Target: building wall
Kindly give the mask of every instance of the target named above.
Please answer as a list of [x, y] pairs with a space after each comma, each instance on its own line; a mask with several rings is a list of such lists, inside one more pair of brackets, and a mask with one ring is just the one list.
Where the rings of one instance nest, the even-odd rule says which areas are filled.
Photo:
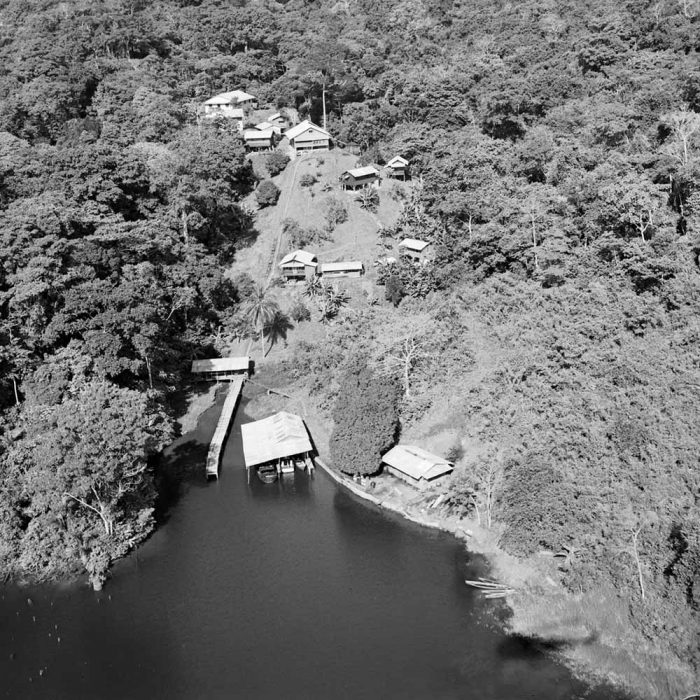
[[351, 270], [353, 271], [340, 271], [322, 272], [321, 275], [322, 277], [333, 278], [337, 278], [341, 277], [346, 278], [350, 277], [355, 278], [361, 277], [362, 271]]

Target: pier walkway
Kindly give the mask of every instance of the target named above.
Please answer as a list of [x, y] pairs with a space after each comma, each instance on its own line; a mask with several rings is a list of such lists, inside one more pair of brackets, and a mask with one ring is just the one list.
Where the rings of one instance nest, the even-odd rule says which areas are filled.
[[214, 435], [211, 441], [206, 462], [206, 474], [207, 478], [211, 477], [218, 478], [221, 455], [243, 385], [245, 379], [241, 378], [230, 382], [227, 395], [222, 410]]

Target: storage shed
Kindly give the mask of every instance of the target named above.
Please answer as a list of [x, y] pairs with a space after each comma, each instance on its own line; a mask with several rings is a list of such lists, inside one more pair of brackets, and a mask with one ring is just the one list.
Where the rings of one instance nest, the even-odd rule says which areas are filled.
[[321, 263], [317, 271], [322, 278], [360, 277], [364, 272], [364, 264], [360, 261], [342, 261], [344, 262]]
[[317, 256], [311, 253], [302, 250], [298, 250], [284, 256], [279, 264], [285, 281], [303, 281], [311, 278], [315, 276], [317, 272], [318, 264]]
[[398, 179], [405, 180], [407, 176], [409, 161], [400, 156], [395, 156], [387, 162], [386, 166], [389, 176]]
[[419, 447], [407, 445], [397, 445], [383, 456], [382, 461], [388, 472], [414, 486], [418, 488], [424, 488], [436, 480], [452, 472], [454, 464]]
[[295, 152], [313, 150], [329, 150], [330, 146], [330, 134], [320, 127], [307, 120], [306, 120], [287, 130], [285, 134]]
[[401, 255], [408, 257], [416, 261], [425, 261], [430, 258], [432, 250], [429, 242], [422, 241], [417, 239], [407, 238], [399, 242], [399, 251]]
[[345, 171], [340, 177], [341, 187], [344, 189], [357, 190], [355, 189], [371, 186], [378, 185], [380, 180], [380, 174], [372, 165]]
[[306, 426], [300, 416], [283, 411], [258, 421], [242, 424], [241, 428], [243, 451], [246, 469], [269, 464], [278, 466], [281, 461], [288, 460], [297, 460], [300, 467], [312, 455], [313, 447]]
[[203, 379], [220, 381], [230, 379], [245, 377], [249, 376], [251, 368], [251, 359], [247, 356], [239, 356], [241, 357], [218, 358], [198, 360], [193, 361], [191, 368], [192, 373], [201, 375]]

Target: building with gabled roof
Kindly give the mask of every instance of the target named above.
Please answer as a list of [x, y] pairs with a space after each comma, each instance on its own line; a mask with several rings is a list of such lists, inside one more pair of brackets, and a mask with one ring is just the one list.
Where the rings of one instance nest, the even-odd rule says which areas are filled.
[[452, 472], [454, 467], [453, 463], [443, 458], [433, 454], [419, 447], [408, 445], [397, 445], [386, 453], [381, 460], [387, 471], [397, 477], [418, 488], [424, 488], [436, 480]]
[[257, 103], [257, 98], [250, 94], [241, 90], [235, 90], [218, 94], [204, 102], [206, 112], [206, 106], [215, 107], [228, 106], [241, 108], [248, 107], [254, 107]]
[[300, 416], [283, 411], [261, 420], [241, 425], [241, 430], [245, 465], [247, 469], [265, 464], [276, 464], [283, 460], [308, 458], [313, 453], [313, 447], [304, 422]]
[[407, 176], [409, 161], [402, 157], [397, 155], [388, 161], [385, 167], [391, 177], [398, 179], [405, 180]]
[[431, 243], [411, 238], [405, 238], [398, 245], [399, 251], [402, 256], [408, 257], [416, 261], [423, 262], [428, 260], [432, 253]]
[[243, 132], [243, 137], [246, 147], [250, 150], [269, 150], [274, 146], [275, 138], [275, 133], [273, 129], [260, 130], [256, 128], [254, 129], [248, 129]]
[[323, 278], [358, 277], [364, 275], [364, 264], [360, 261], [342, 261], [340, 262], [320, 263], [318, 269], [318, 274]]
[[329, 150], [330, 146], [330, 133], [306, 119], [305, 120], [286, 131], [285, 135], [289, 140], [290, 145], [295, 152], [311, 150]]
[[281, 269], [283, 278], [288, 282], [309, 280], [316, 275], [318, 266], [317, 256], [306, 251], [298, 250], [284, 256], [278, 265]]
[[193, 360], [191, 368], [192, 373], [200, 375], [205, 379], [221, 381], [221, 380], [245, 377], [250, 375], [251, 361], [248, 356], [242, 356], [238, 357], [218, 358], [197, 360]]
[[345, 171], [340, 177], [341, 188], [355, 190], [362, 187], [367, 187], [373, 185], [378, 184], [380, 179], [380, 173], [372, 166], [366, 166]]

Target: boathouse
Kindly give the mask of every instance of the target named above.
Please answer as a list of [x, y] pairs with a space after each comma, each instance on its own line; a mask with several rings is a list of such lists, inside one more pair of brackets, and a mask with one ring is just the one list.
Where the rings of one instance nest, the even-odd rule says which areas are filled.
[[317, 256], [302, 250], [298, 250], [284, 256], [279, 264], [283, 277], [287, 282], [308, 280], [315, 276], [317, 272], [318, 264]]
[[246, 378], [250, 375], [251, 369], [251, 359], [247, 356], [206, 359], [193, 361], [191, 369], [192, 373], [200, 375], [203, 379], [221, 381]]
[[321, 263], [318, 268], [318, 274], [323, 278], [355, 278], [364, 275], [364, 264], [360, 261], [340, 261], [342, 262]]
[[370, 186], [376, 186], [379, 184], [380, 176], [379, 172], [372, 166], [368, 166], [345, 171], [340, 177], [340, 181], [342, 189], [348, 189], [353, 190]]
[[300, 416], [283, 411], [258, 421], [241, 425], [242, 443], [246, 470], [252, 467], [273, 466], [279, 471], [283, 471], [291, 465], [303, 468], [312, 469], [310, 461], [313, 451], [311, 440], [303, 420]]
[[401, 180], [406, 180], [409, 162], [404, 158], [400, 156], [396, 156], [386, 163], [386, 169], [389, 176]]
[[260, 131], [257, 127], [253, 129], [248, 129], [243, 132], [243, 137], [245, 145], [247, 149], [256, 151], [263, 150], [269, 150], [274, 146], [275, 136], [275, 131], [271, 128]]
[[438, 479], [452, 473], [454, 464], [419, 447], [407, 445], [397, 445], [383, 456], [382, 463], [389, 473], [420, 489], [425, 488]]
[[425, 262], [431, 257], [432, 249], [429, 242], [422, 241], [417, 239], [407, 238], [399, 242], [399, 251], [402, 256], [410, 258], [415, 261], [420, 262]]
[[305, 120], [286, 131], [285, 135], [289, 140], [290, 145], [297, 154], [299, 151], [318, 150], [329, 150], [330, 146], [330, 134], [320, 127], [307, 120]]

